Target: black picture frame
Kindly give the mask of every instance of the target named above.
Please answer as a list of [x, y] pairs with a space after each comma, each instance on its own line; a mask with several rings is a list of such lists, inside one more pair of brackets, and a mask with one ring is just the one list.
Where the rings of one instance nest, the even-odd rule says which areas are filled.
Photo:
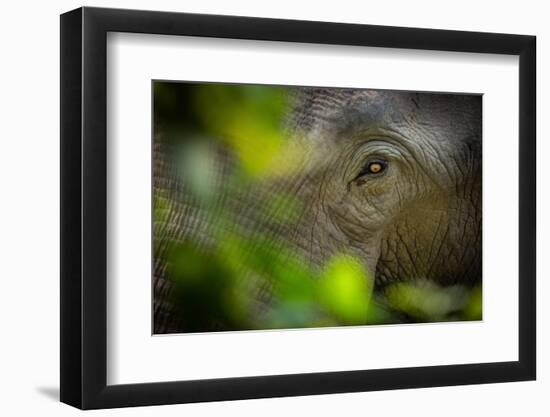
[[[61, 362], [61, 401], [79, 408], [88, 409], [320, 394], [532, 380], [536, 378], [536, 278], [535, 274], [536, 224], [536, 38], [532, 36], [271, 19], [96, 8], [84, 7], [61, 15]], [[122, 32], [328, 44], [517, 55], [519, 59], [519, 294], [519, 361], [505, 362], [265, 376], [107, 386], [107, 289], [106, 246], [107, 242], [106, 41], [108, 32]]]

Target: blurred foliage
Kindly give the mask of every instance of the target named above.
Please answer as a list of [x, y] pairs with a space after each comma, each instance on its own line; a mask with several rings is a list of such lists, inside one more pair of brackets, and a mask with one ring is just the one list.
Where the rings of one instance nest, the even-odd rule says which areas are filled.
[[283, 147], [283, 136], [281, 132], [281, 120], [287, 105], [283, 89], [278, 87], [271, 87], [247, 85], [231, 85], [207, 84], [198, 89], [195, 97], [195, 108], [204, 109], [199, 114], [200, 119], [207, 132], [222, 139], [236, 152], [246, 173], [254, 176], [261, 175], [270, 169], [271, 165]]
[[[155, 81], [154, 86], [154, 119], [155, 139], [176, 146], [178, 163], [186, 188], [201, 205], [204, 217], [210, 219], [208, 233], [213, 237], [210, 245], [199, 245], [193, 240], [169, 240], [164, 254], [167, 264], [166, 274], [173, 283], [172, 300], [185, 331], [191, 332], [254, 329], [266, 329], [422, 322], [453, 320], [481, 320], [482, 300], [481, 287], [454, 286], [443, 288], [429, 282], [397, 283], [387, 286], [384, 291], [374, 292], [374, 279], [357, 259], [346, 253], [338, 253], [319, 268], [313, 268], [284, 242], [264, 233], [242, 230], [232, 210], [226, 210], [221, 197], [250, 184], [293, 172], [300, 164], [302, 156], [292, 143], [287, 143], [283, 130], [284, 118], [289, 105], [284, 88], [265, 86], [177, 83]], [[295, 225], [304, 209], [296, 197], [281, 190], [269, 194], [269, 200], [256, 207], [260, 214], [278, 224]], [[154, 227], [163, 227], [172, 220], [168, 215], [172, 204], [170, 193], [156, 190], [154, 197]], [[219, 182], [219, 147], [232, 153], [238, 163], [237, 167]], [[160, 243], [155, 241], [155, 251]]]
[[187, 143], [199, 141], [203, 143], [206, 137], [226, 144], [239, 158], [244, 174], [254, 177], [261, 177], [285, 174], [298, 162], [295, 148], [286, 142], [281, 127], [288, 105], [286, 90], [282, 87], [251, 85], [171, 83], [167, 82], [154, 82], [155, 125], [165, 134], [166, 140], [180, 142], [184, 136]]
[[442, 287], [432, 282], [419, 280], [413, 283], [398, 283], [388, 286], [385, 291], [387, 303], [395, 310], [405, 314], [413, 321], [419, 322], [462, 320], [481, 320], [481, 286], [471, 289], [463, 285], [458, 285]]
[[347, 324], [363, 324], [367, 322], [368, 312], [373, 284], [373, 279], [369, 275], [363, 265], [351, 256], [339, 255], [330, 260], [327, 264], [323, 273], [318, 281], [319, 285], [319, 298], [322, 305], [340, 321]]

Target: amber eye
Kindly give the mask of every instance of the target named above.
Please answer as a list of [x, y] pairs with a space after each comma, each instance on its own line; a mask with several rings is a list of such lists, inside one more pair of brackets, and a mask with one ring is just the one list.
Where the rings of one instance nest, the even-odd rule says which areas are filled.
[[368, 171], [371, 173], [375, 173], [375, 174], [380, 172], [384, 169], [382, 164], [378, 162], [373, 162], [368, 165]]
[[375, 159], [377, 160], [371, 160], [366, 163], [361, 171], [357, 177], [372, 175], [372, 176], [382, 174], [387, 168], [387, 161], [383, 160]]
[[387, 169], [388, 163], [386, 160], [379, 159], [371, 160], [367, 161], [360, 172], [358, 174], [352, 181], [357, 181], [357, 185], [363, 185], [367, 180], [370, 177], [374, 179], [384, 174]]

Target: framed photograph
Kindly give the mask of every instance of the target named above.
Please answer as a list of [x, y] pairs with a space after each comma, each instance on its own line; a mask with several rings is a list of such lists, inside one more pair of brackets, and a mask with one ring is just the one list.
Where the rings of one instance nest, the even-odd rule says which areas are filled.
[[535, 37], [531, 36], [84, 7], [61, 15], [61, 401], [85, 409], [533, 380], [536, 374], [535, 255], [536, 236]]

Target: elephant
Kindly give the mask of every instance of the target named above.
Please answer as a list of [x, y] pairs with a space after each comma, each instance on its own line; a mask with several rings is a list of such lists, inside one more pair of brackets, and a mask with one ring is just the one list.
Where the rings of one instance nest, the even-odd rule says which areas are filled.
[[[284, 256], [297, 258], [317, 271], [335, 254], [344, 253], [358, 260], [372, 278], [375, 293], [382, 293], [394, 283], [430, 282], [442, 287], [477, 285], [482, 280], [482, 97], [478, 95], [339, 88], [287, 87], [286, 91], [289, 105], [284, 116], [284, 134], [296, 156], [287, 158], [293, 161], [282, 174], [267, 176], [237, 190], [220, 186], [213, 198], [217, 206], [232, 214], [231, 221], [223, 227], [261, 233], [287, 248]], [[162, 132], [155, 132], [153, 174], [155, 196], [163, 195], [164, 214], [154, 222], [154, 333], [175, 333], [183, 331], [174, 312], [173, 285], [168, 272], [170, 241], [194, 241], [200, 248], [215, 245], [217, 238], [209, 226], [216, 216], [208, 213], [200, 199], [189, 194], [185, 176], [177, 174], [179, 162], [173, 145], [162, 139]], [[300, 209], [293, 222], [287, 223], [274, 220], [260, 207], [273, 196], [282, 194], [298, 202]], [[213, 151], [214, 182], [225, 184], [239, 160], [222, 144]], [[259, 305], [269, 305], [274, 291], [261, 286], [256, 291]]]

